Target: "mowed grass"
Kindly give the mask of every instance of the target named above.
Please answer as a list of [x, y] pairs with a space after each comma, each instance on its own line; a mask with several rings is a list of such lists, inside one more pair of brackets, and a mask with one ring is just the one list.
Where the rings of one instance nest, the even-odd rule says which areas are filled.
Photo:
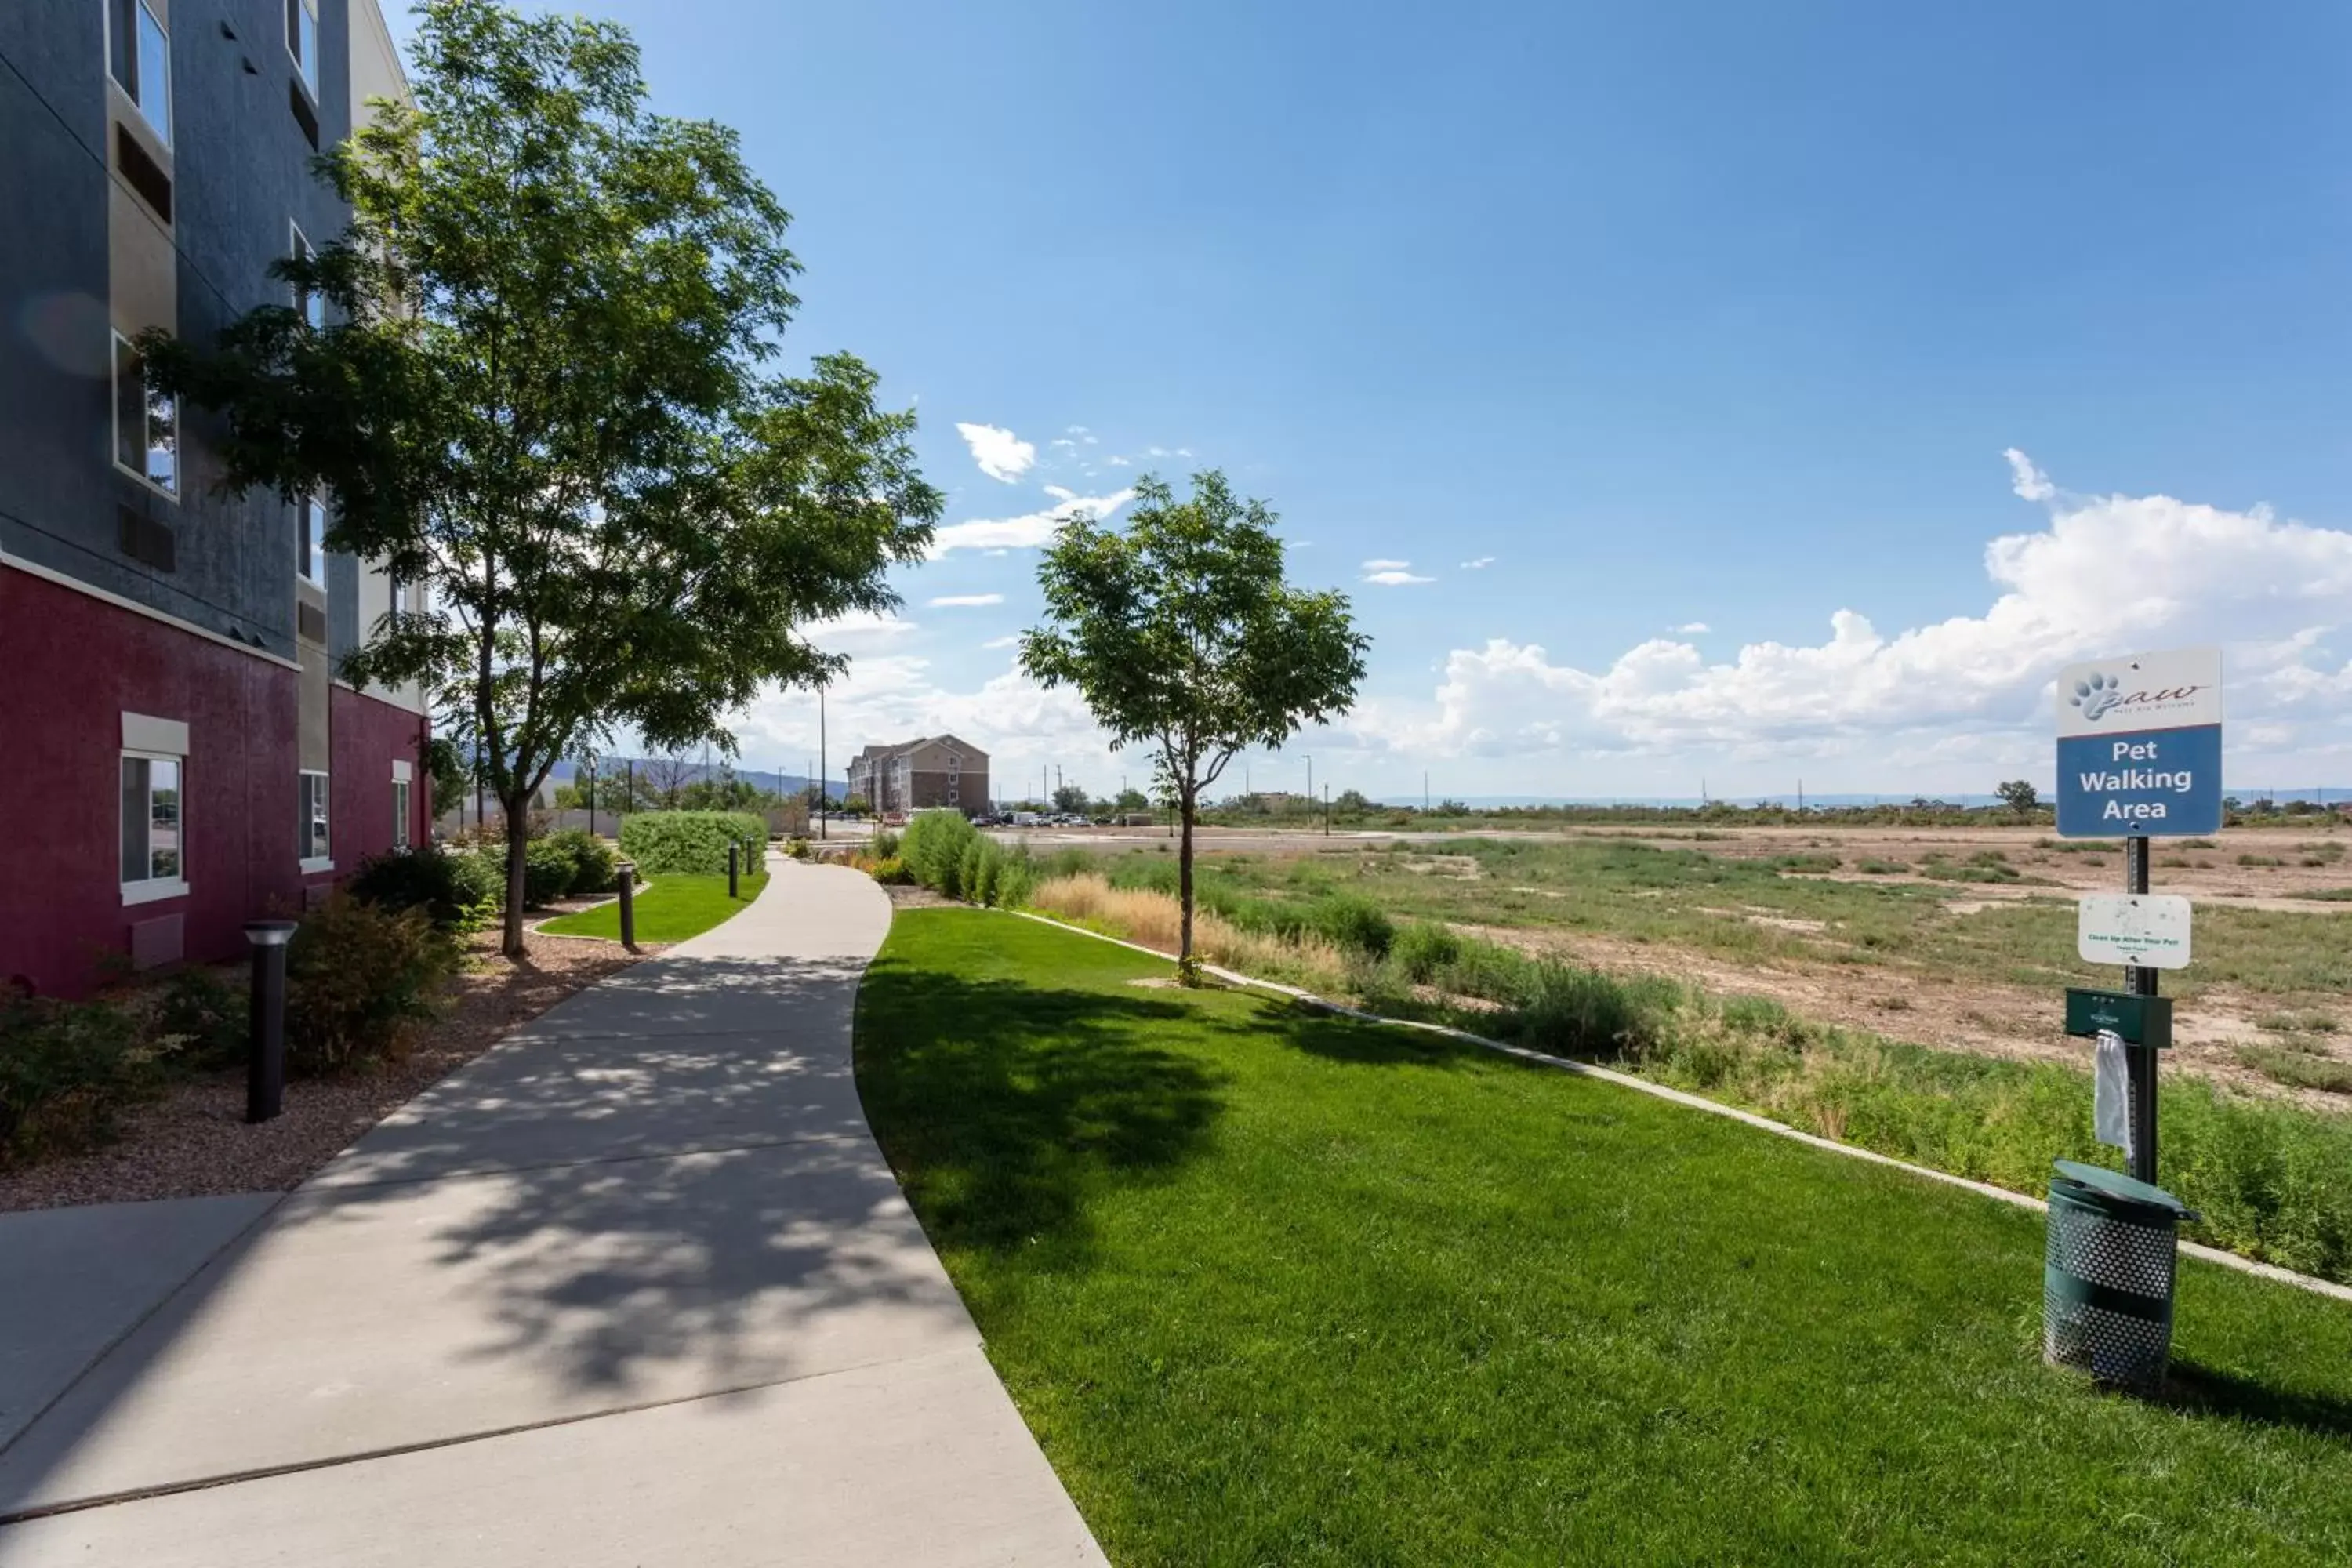
[[[740, 897], [730, 900], [726, 876], [664, 875], [634, 898], [635, 936], [640, 943], [675, 943], [710, 930], [744, 908], [765, 886], [768, 874], [763, 870], [740, 878]], [[617, 941], [620, 935], [618, 901], [614, 900], [582, 911], [546, 921], [540, 929], [551, 935], [596, 937]]]
[[858, 999], [857, 1078], [868, 1117], [1020, 1406], [1112, 1560], [1122, 1563], [2295, 1563], [2352, 1559], [2352, 1307], [2199, 1263], [2183, 1267], [2175, 1389], [2157, 1402], [2111, 1394], [2040, 1364], [2041, 1216], [1613, 1087], [1414, 1032], [1311, 1013], [1257, 994], [1148, 987], [1170, 964], [1000, 912], [902, 910]]

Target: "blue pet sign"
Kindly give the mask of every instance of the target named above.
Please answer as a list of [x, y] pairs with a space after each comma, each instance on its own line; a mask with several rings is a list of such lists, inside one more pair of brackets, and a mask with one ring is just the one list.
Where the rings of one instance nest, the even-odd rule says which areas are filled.
[[2062, 837], [2193, 836], [2214, 833], [2221, 826], [2221, 659], [2218, 647], [2142, 654], [2070, 666], [2057, 682], [2057, 830]]

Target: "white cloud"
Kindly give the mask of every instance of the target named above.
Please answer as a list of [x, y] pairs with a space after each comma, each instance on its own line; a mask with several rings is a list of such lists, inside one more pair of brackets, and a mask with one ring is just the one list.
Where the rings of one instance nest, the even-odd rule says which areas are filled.
[[1494, 563], [1496, 557], [1486, 555], [1460, 563], [1460, 569], [1468, 571], [1482, 570]]
[[1703, 635], [1708, 633], [1711, 629], [1708, 624], [1702, 621], [1691, 621], [1681, 625], [1672, 629], [1678, 635]]
[[978, 520], [949, 525], [937, 530], [929, 553], [935, 559], [957, 549], [1034, 548], [1048, 542], [1063, 518], [1076, 511], [1098, 521], [1133, 500], [1134, 490], [1125, 489], [1105, 497], [1081, 497], [1059, 486], [1048, 486], [1045, 492], [1061, 504], [1050, 509], [1007, 519]]
[[1108, 465], [1124, 467], [1131, 465], [1131, 459], [1122, 455], [1113, 455], [1107, 458], [1106, 461]]
[[928, 607], [977, 607], [1002, 605], [1005, 596], [1000, 593], [981, 594], [935, 596], [926, 601]]
[[1431, 577], [1413, 574], [1404, 568], [1407, 563], [1397, 563], [1390, 568], [1368, 573], [1362, 579], [1364, 583], [1389, 586], [1428, 584], [1434, 580]]
[[2021, 450], [2013, 447], [2005, 449], [2003, 454], [2011, 469], [2013, 492], [2021, 499], [2031, 501], [2046, 501], [2054, 496], [2055, 490], [2046, 475], [2040, 470]]
[[1410, 561], [1386, 558], [1375, 558], [1363, 561], [1360, 565], [1366, 572], [1398, 570], [1402, 570], [1410, 566]]
[[832, 619], [812, 623], [802, 629], [810, 641], [830, 651], [849, 651], [895, 641], [919, 630], [919, 624], [890, 615], [859, 612]]
[[1010, 484], [1032, 468], [1037, 458], [1034, 444], [1018, 438], [1011, 430], [984, 424], [960, 423], [955, 426], [984, 476]]
[[2228, 650], [2232, 786], [2256, 747], [2262, 754], [2351, 754], [2352, 666], [2327, 647], [2352, 625], [2352, 532], [2278, 521], [2265, 506], [2239, 511], [2159, 496], [2067, 497], [2021, 452], [2007, 453], [2019, 493], [2047, 505], [2046, 526], [1991, 540], [1983, 557], [1994, 597], [1985, 611], [1885, 635], [1857, 609], [1836, 610], [1826, 640], [1814, 645], [1747, 644], [1730, 660], [1709, 663], [1691, 643], [1663, 637], [1636, 645], [1597, 670], [1554, 663], [1540, 645], [1500, 636], [1447, 656], [1441, 683], [1426, 702], [1368, 701], [1350, 728], [1366, 747], [1441, 756], [1542, 756], [1583, 773], [1595, 755], [1658, 757], [1679, 770], [1778, 757], [1820, 757], [1835, 764], [1806, 775], [1845, 771], [1857, 787], [1895, 787], [1907, 775], [1937, 788], [1990, 788], [1990, 764], [2047, 767], [2052, 679], [2064, 663], [2133, 650], [2212, 642]]
[[985, 641], [979, 646], [984, 650], [999, 650], [1017, 646], [1020, 640], [1019, 634], [1010, 634]]

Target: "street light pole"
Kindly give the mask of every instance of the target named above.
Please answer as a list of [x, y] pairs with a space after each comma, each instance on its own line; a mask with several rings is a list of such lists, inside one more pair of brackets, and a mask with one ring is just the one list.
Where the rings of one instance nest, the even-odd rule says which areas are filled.
[[[829, 805], [829, 787], [826, 783], [827, 769], [824, 693], [824, 683], [819, 683], [820, 729], [819, 784], [820, 802]], [[829, 837], [825, 813], [820, 815], [820, 839]]]

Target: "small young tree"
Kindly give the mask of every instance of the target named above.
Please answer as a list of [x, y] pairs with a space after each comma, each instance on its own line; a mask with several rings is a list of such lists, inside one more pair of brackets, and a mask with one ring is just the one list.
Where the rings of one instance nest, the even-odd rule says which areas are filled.
[[1138, 479], [1138, 504], [1124, 532], [1076, 515], [1063, 521], [1039, 571], [1049, 625], [1023, 634], [1021, 667], [1046, 687], [1074, 686], [1118, 747], [1146, 746], [1154, 757], [1156, 780], [1176, 803], [1180, 817], [1181, 972], [1187, 982], [1198, 977], [1193, 946], [1193, 832], [1202, 793], [1244, 748], [1277, 748], [1304, 724], [1323, 722], [1348, 710], [1363, 674], [1370, 638], [1354, 628], [1343, 594], [1298, 590], [1286, 583], [1275, 515], [1261, 500], [1238, 500], [1219, 471], [1195, 475], [1191, 499], [1181, 501], [1155, 476]]
[[2038, 791], [2032, 782], [2020, 779], [1998, 784], [1995, 793], [2011, 813], [2021, 818], [2030, 816], [2037, 807], [2039, 803]]
[[369, 684], [415, 679], [467, 694], [470, 750], [508, 820], [507, 952], [520, 955], [529, 804], [558, 759], [626, 729], [659, 750], [733, 742], [726, 722], [768, 684], [809, 685], [841, 666], [796, 631], [810, 621], [894, 606], [887, 569], [919, 558], [942, 502], [913, 463], [913, 415], [878, 408], [874, 374], [848, 355], [819, 357], [803, 377], [770, 369], [794, 307], [786, 214], [745, 163], [732, 131], [649, 112], [635, 46], [621, 28], [563, 16], [523, 16], [488, 0], [427, 0], [411, 54], [415, 108], [391, 104], [319, 166], [354, 215], [349, 231], [314, 256], [277, 262], [278, 278], [331, 307], [323, 328], [285, 304], [259, 308], [225, 330], [214, 353], [147, 333], [141, 343], [160, 383], [225, 416], [224, 488], [331, 498], [330, 544], [427, 587], [429, 610], [384, 616], [343, 673]]

